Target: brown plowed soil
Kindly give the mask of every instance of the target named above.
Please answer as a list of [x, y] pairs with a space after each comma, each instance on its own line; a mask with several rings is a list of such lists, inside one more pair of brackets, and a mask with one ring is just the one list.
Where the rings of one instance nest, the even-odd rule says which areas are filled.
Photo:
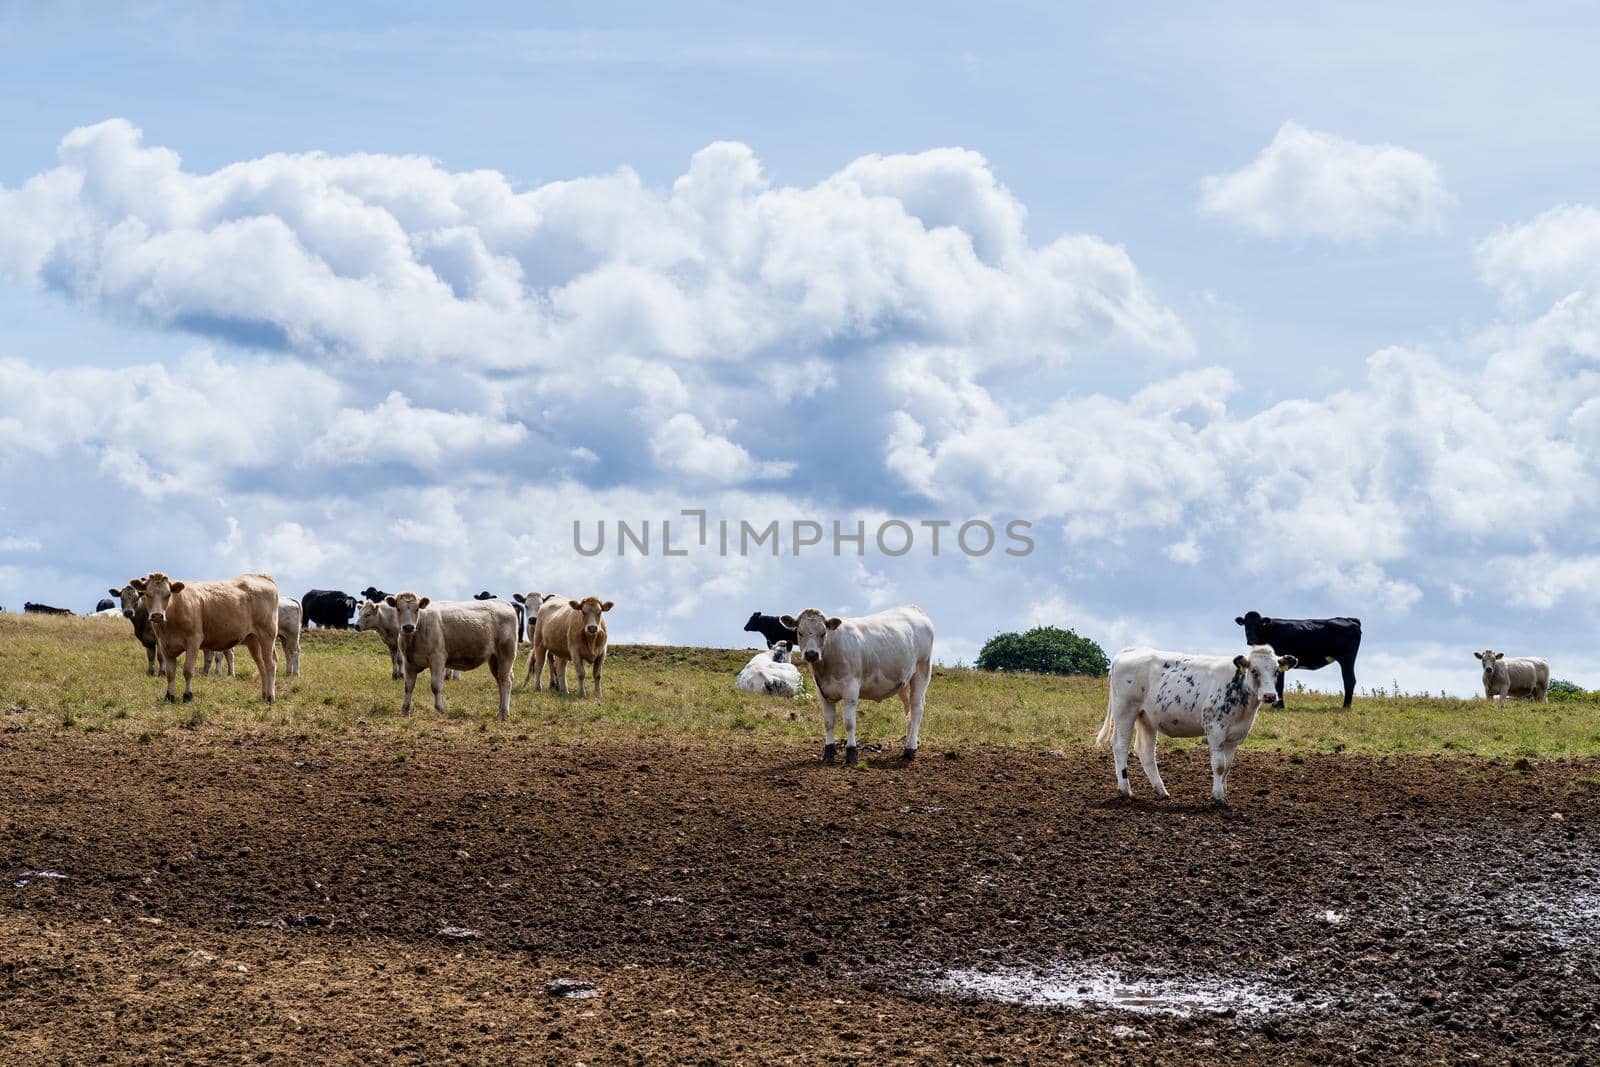
[[[1549, 1062], [1600, 1054], [1600, 763], [1280, 757], [1245, 751], [1233, 773], [1234, 813], [1185, 802], [1209, 795], [1203, 755], [1170, 751], [1162, 767], [1178, 801], [1114, 803], [1107, 755], [969, 751], [845, 772], [794, 748], [439, 743], [398, 758], [390, 743], [237, 743], [206, 733], [141, 745], [100, 735], [36, 744], [28, 733], [0, 739], [0, 1062], [243, 1059], [752, 1063], [792, 1061], [1046, 1062], [1078, 1057], [1100, 1062], [1463, 1060]], [[1021, 1006], [949, 996], [931, 987], [943, 970], [1065, 964], [1109, 968], [1131, 978], [1247, 980], [1282, 992], [1291, 1006], [1263, 1014], [1176, 1016]], [[551, 997], [541, 986], [568, 976], [594, 983], [593, 998]]]

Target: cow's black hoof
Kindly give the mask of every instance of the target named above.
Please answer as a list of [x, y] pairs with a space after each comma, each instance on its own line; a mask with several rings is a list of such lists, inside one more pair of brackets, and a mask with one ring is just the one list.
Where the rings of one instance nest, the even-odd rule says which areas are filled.
[[823, 749], [822, 762], [829, 765], [833, 764], [836, 759], [836, 744], [825, 744]]
[[857, 765], [858, 761], [859, 751], [857, 746], [847, 746], [845, 757], [845, 766], [850, 767]]
[[917, 750], [908, 748], [903, 751], [902, 757], [904, 761], [908, 763], [914, 761]]
[[182, 702], [184, 703], [188, 703], [192, 702], [193, 698], [193, 692], [187, 692], [183, 695]]
[[178, 703], [176, 698], [172, 693], [168, 693], [164, 695], [164, 700], [169, 703]]

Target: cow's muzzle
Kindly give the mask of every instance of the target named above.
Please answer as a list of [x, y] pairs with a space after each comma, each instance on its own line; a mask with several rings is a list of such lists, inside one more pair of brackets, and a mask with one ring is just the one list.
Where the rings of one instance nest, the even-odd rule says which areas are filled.
[[407, 633], [414, 633], [416, 628], [414, 624], [406, 624], [402, 626], [403, 631]]
[[595, 625], [587, 625], [585, 628], [585, 632], [592, 635], [598, 632], [598, 627]]
[[135, 613], [130, 610], [125, 610], [123, 613], [126, 618], [130, 619], [134, 618]]
[[150, 618], [152, 622], [164, 622], [165, 617], [164, 612], [150, 612]]
[[1275, 704], [1277, 699], [1276, 694], [1272, 692], [1262, 693], [1261, 700], [1262, 702], [1269, 705]]
[[820, 653], [815, 650], [809, 649], [804, 652], [804, 657], [807, 662], [817, 662], [820, 658]]

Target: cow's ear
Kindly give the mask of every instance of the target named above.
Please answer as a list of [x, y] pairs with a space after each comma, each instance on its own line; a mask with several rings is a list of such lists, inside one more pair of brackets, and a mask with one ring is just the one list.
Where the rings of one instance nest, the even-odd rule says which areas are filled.
[[1483, 658], [1483, 652], [1476, 651], [1472, 653], [1474, 657], [1481, 661]]
[[1502, 651], [1494, 654], [1494, 659], [1497, 661], [1503, 660], [1505, 655]]
[[601, 612], [609, 612], [614, 606], [614, 602], [607, 600], [601, 604]]
[[175, 581], [170, 584], [170, 588], [173, 593], [181, 592], [185, 588], [185, 583], [181, 581]]
[[779, 617], [779, 622], [785, 627], [789, 629], [796, 629], [797, 625], [797, 618], [791, 615], [785, 614]]
[[1247, 659], [1243, 654], [1235, 656], [1233, 662], [1238, 672], [1243, 673], [1247, 666]]
[[568, 605], [572, 611], [580, 611], [582, 606], [580, 602], [569, 598]]
[[518, 593], [514, 593], [512, 598], [515, 603], [522, 604], [526, 602], [523, 594]]
[[389, 595], [384, 598], [384, 603], [392, 607], [396, 606], [395, 596]]
[[1272, 620], [1268, 617], [1262, 615], [1259, 619], [1259, 623], [1263, 626], [1269, 625]]
[[834, 630], [841, 626], [843, 620], [839, 617], [831, 617], [826, 620], [826, 626], [829, 631]]
[[120, 597], [122, 591], [114, 588], [109, 590], [109, 593], [114, 597]]
[[418, 601], [418, 608], [423, 609], [427, 608], [431, 600], [425, 596]]
[[143, 591], [146, 587], [146, 579], [142, 578], [135, 578], [130, 580], [130, 584], [135, 590]]
[[1298, 665], [1298, 659], [1291, 655], [1280, 657], [1278, 662], [1280, 671], [1286, 671], [1295, 667]]
[[1245, 625], [1246, 620], [1243, 616], [1235, 617], [1235, 623], [1242, 626]]

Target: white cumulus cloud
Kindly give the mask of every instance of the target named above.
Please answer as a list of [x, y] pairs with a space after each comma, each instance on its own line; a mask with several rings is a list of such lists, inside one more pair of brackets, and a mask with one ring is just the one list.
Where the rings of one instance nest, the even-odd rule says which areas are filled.
[[1436, 165], [1421, 153], [1397, 145], [1360, 143], [1325, 132], [1311, 130], [1291, 121], [1283, 123], [1272, 141], [1252, 162], [1232, 173], [1204, 178], [1202, 185], [1201, 209], [1265, 237], [1316, 237], [1339, 241], [1364, 240], [1389, 232], [1432, 232], [1443, 228], [1446, 213], [1453, 200]]

